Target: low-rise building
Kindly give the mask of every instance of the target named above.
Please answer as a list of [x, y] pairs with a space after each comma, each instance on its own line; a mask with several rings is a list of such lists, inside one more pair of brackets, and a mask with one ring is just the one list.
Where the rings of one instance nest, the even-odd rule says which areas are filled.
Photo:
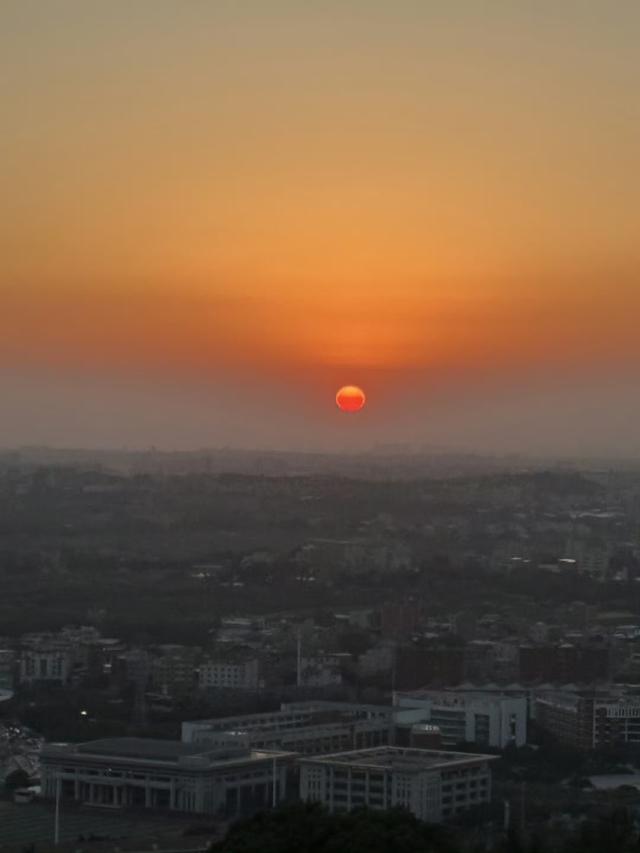
[[0, 690], [8, 691], [13, 689], [15, 680], [16, 660], [16, 654], [14, 650], [10, 648], [0, 648]]
[[259, 670], [259, 663], [257, 658], [247, 658], [225, 657], [204, 662], [200, 665], [198, 673], [198, 685], [201, 689], [220, 688], [243, 690], [256, 690], [260, 687]]
[[640, 743], [640, 697], [607, 694], [581, 693], [566, 691], [550, 691], [537, 696], [535, 701], [537, 725], [559, 741], [576, 749], [585, 750], [610, 747], [630, 743]]
[[299, 677], [301, 686], [316, 687], [326, 687], [342, 684], [343, 670], [352, 662], [352, 655], [346, 652], [342, 653], [337, 652], [331, 653], [322, 652], [313, 656], [301, 657], [300, 662]]
[[527, 697], [459, 690], [438, 691], [418, 690], [395, 694], [394, 698], [396, 726], [409, 725], [419, 722], [427, 722], [439, 727], [444, 746], [453, 746], [465, 742], [487, 747], [504, 748], [509, 745], [523, 746], [526, 742], [527, 730]]
[[215, 746], [142, 738], [108, 738], [79, 744], [48, 744], [43, 747], [40, 758], [42, 793], [45, 798], [55, 798], [59, 789], [62, 798], [93, 806], [145, 808], [172, 811], [211, 814], [230, 817], [250, 813], [282, 799], [286, 793], [287, 773], [295, 757], [293, 753], [248, 749], [241, 745], [230, 743]]
[[71, 652], [65, 643], [52, 642], [30, 648], [24, 649], [20, 658], [20, 680], [21, 684], [49, 683], [66, 684], [71, 676], [73, 661]]
[[203, 651], [197, 647], [189, 647], [177, 645], [165, 645], [157, 648], [158, 656], [153, 659], [151, 666], [151, 682], [155, 690], [162, 694], [169, 695], [179, 695], [191, 693], [196, 684], [197, 668]]
[[182, 723], [182, 741], [188, 743], [215, 743], [220, 736], [242, 736], [252, 748], [282, 749], [303, 754], [314, 754], [380, 745], [389, 743], [392, 737], [392, 707], [333, 702], [302, 702], [286, 705], [279, 711], [187, 722]]
[[303, 800], [323, 803], [331, 812], [348, 810], [363, 806], [376, 809], [399, 807], [408, 809], [419, 819], [431, 822], [439, 822], [471, 807], [491, 800], [491, 775], [489, 765], [494, 756], [386, 746], [382, 747], [299, 759], [300, 771], [300, 795]]

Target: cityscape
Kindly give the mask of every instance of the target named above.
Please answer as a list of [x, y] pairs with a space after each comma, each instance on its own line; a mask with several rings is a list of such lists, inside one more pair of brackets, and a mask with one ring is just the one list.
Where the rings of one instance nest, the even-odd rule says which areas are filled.
[[[234, 821], [306, 801], [336, 813], [357, 808], [406, 810], [420, 821], [447, 826], [461, 849], [500, 844], [503, 837], [568, 839], [613, 809], [634, 811], [640, 787], [640, 471], [632, 465], [595, 469], [580, 463], [536, 464], [505, 472], [494, 459], [469, 459], [432, 457], [437, 475], [406, 479], [404, 455], [352, 459], [360, 478], [332, 474], [332, 458], [305, 461], [294, 454], [246, 454], [244, 474], [215, 473], [223, 454], [115, 454], [71, 461], [64, 453], [27, 449], [4, 454], [1, 461], [4, 586], [0, 656], [2, 767], [9, 799], [1, 805], [8, 827], [33, 810], [44, 841], [77, 844], [80, 837], [118, 841], [130, 833], [169, 850], [219, 843]], [[276, 466], [286, 473], [249, 473]]]
[[640, 169], [640, 3], [636, 0], [0, 0], [0, 94], [3, 120], [0, 165], [0, 853], [640, 853]]

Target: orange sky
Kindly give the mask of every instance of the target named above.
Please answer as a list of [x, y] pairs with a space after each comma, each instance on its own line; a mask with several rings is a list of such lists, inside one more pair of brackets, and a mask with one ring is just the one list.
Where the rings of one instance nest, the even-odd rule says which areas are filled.
[[207, 383], [233, 374], [288, 385], [356, 382], [375, 373], [382, 393], [388, 375], [398, 384], [425, 370], [435, 380], [453, 371], [471, 387], [479, 373], [577, 369], [585, 377], [594, 365], [631, 366], [639, 362], [640, 268], [638, 225], [640, 122], [637, 95], [640, 6], [633, 0], [488, 4], [473, 0], [433, 5], [416, 0], [303, 3], [288, 0], [207, 3], [148, 0], [87, 3], [82, 0], [9, 0], [3, 4], [0, 52], [3, 123], [0, 204], [0, 370], [56, 376], [139, 374], [151, 383], [166, 380]]

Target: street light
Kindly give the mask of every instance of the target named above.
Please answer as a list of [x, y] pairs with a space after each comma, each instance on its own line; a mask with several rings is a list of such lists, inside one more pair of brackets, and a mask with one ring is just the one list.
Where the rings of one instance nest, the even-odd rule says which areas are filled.
[[272, 790], [272, 807], [275, 808], [277, 804], [277, 760], [275, 756], [273, 758], [273, 767]]
[[61, 784], [62, 780], [59, 771], [56, 775], [56, 785], [55, 806], [54, 829], [54, 845], [58, 847], [59, 841], [60, 817]]

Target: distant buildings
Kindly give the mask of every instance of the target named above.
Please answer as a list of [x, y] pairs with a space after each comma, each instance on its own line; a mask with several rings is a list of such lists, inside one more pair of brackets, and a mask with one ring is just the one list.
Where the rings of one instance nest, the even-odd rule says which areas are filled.
[[190, 647], [178, 645], [164, 645], [157, 648], [159, 655], [151, 662], [151, 679], [154, 689], [165, 695], [174, 696], [187, 695], [196, 687], [197, 669], [203, 651], [197, 647]]
[[300, 686], [317, 687], [328, 687], [342, 684], [343, 669], [351, 663], [352, 658], [351, 654], [338, 652], [330, 653], [323, 652], [307, 657], [301, 657], [299, 679]]
[[349, 810], [362, 806], [377, 809], [399, 807], [407, 809], [419, 819], [431, 822], [439, 822], [472, 806], [488, 802], [491, 796], [490, 756], [385, 746], [300, 759], [300, 795], [302, 799], [322, 803], [332, 812]]
[[580, 750], [586, 750], [632, 744], [640, 744], [640, 697], [593, 693], [583, 694], [565, 691], [554, 691], [537, 696], [535, 703], [536, 722], [541, 729], [549, 733], [560, 742]]
[[30, 649], [25, 649], [22, 653], [20, 660], [20, 684], [28, 684], [43, 683], [64, 685], [69, 681], [72, 670], [72, 657], [71, 652], [65, 644], [52, 642], [42, 644]]
[[303, 754], [313, 754], [365, 747], [389, 743], [392, 736], [392, 707], [319, 701], [285, 704], [280, 711], [261, 713], [214, 719], [184, 722], [182, 726], [182, 742], [203, 744], [217, 742], [221, 736], [228, 735], [245, 738], [246, 742], [254, 748], [282, 749]]
[[258, 658], [252, 657], [248, 658], [234, 656], [230, 653], [227, 657], [210, 660], [200, 665], [198, 676], [198, 686], [202, 689], [223, 688], [241, 690], [256, 690], [260, 687], [259, 668]]
[[482, 747], [492, 747], [502, 749], [510, 745], [521, 746], [526, 743], [527, 731], [527, 701], [525, 696], [517, 697], [500, 694], [458, 690], [442, 691], [419, 690], [403, 693], [396, 693], [394, 698], [396, 727], [407, 726], [420, 722], [428, 722], [439, 729], [443, 744], [450, 747], [465, 743], [473, 743]]
[[21, 684], [53, 684], [64, 685], [90, 677], [101, 677], [112, 673], [118, 656], [125, 653], [125, 646], [121, 641], [111, 638], [102, 638], [98, 630], [90, 626], [66, 626], [58, 633], [33, 633], [22, 635], [20, 642], [22, 648], [19, 658], [19, 680]]
[[13, 689], [15, 680], [16, 654], [14, 650], [9, 648], [0, 648], [0, 690], [9, 691]]

